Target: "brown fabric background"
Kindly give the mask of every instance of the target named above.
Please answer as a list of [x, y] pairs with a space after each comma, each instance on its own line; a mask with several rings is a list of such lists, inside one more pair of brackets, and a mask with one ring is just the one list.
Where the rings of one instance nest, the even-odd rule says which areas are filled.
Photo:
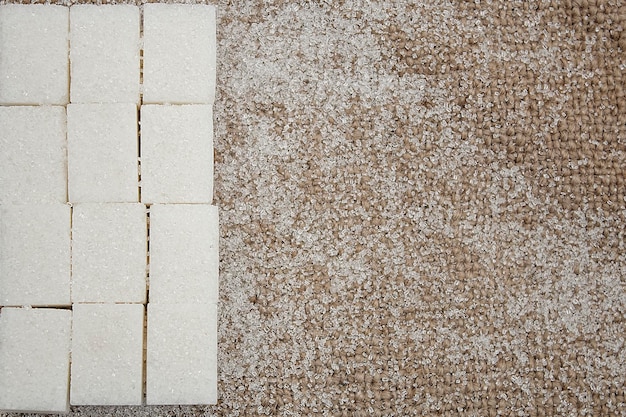
[[221, 209], [221, 264], [219, 344], [219, 405], [215, 407], [72, 407], [72, 416], [274, 415], [397, 416], [425, 415], [626, 416], [626, 258], [625, 239], [626, 201], [626, 3], [618, 0], [510, 1], [222, 1], [218, 2], [218, 92], [215, 107], [216, 203]]

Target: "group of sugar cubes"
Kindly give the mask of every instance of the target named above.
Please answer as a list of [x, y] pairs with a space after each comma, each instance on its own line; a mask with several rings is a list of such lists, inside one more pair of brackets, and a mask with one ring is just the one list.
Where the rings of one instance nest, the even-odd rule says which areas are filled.
[[[0, 5], [0, 411], [66, 412], [71, 405], [142, 405], [144, 380], [146, 404], [198, 404], [217, 402], [217, 363], [218, 209], [211, 205], [213, 190], [212, 104], [215, 92], [215, 11], [212, 6], [151, 4], [143, 6], [143, 37], [140, 31], [141, 9], [127, 5], [104, 6]], [[144, 321], [147, 301], [147, 344], [144, 357]]]

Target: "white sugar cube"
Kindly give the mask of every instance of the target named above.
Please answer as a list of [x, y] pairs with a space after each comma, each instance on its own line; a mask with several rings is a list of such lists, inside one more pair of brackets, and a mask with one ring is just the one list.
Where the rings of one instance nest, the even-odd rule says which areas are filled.
[[0, 410], [9, 411], [61, 413], [69, 412], [68, 396], [70, 349], [71, 310], [58, 309], [38, 309], [4, 308], [0, 311]]
[[145, 4], [144, 9], [144, 58], [143, 99], [144, 103], [175, 103], [179, 104], [196, 103], [213, 103], [215, 95], [216, 49], [216, 16], [214, 6], [206, 5], [160, 4]]
[[36, 306], [70, 306], [70, 207], [64, 204], [46, 205], [33, 205], [0, 205], [0, 305], [9, 306], [31, 305]]
[[48, 5], [23, 5], [12, 4], [0, 6], [0, 104], [58, 104], [62, 105], [68, 102], [69, 81], [68, 58], [68, 27], [69, 15], [67, 7]]
[[72, 103], [93, 103], [116, 102], [139, 103], [140, 69], [140, 17], [138, 7], [129, 5], [75, 5], [70, 8], [70, 56], [71, 76], [70, 97]]
[[176, 205], [152, 205], [150, 209], [150, 284], [149, 301], [160, 303], [212, 303], [218, 301], [219, 249], [219, 233], [218, 210], [216, 206], [174, 204]]
[[117, 204], [84, 204], [75, 204], [73, 211], [72, 236], [72, 302], [77, 303], [89, 302], [106, 303], [144, 303], [146, 299], [147, 228], [147, 219], [145, 208], [142, 204], [121, 203]]
[[71, 381], [70, 402], [74, 405], [141, 405], [143, 392], [143, 348], [144, 306], [140, 304], [73, 304]]
[[70, 202], [138, 202], [138, 167], [137, 110], [135, 104], [125, 103], [109, 103], [107, 104], [70, 104], [67, 109], [68, 137], [68, 166], [69, 176], [68, 193]]
[[157, 105], [146, 105], [141, 107], [141, 200], [146, 203], [211, 203], [213, 192], [213, 132], [212, 107], [207, 105], [162, 106]]
[[215, 304], [150, 304], [148, 306], [147, 337], [147, 354], [146, 399], [147, 404], [215, 404], [217, 400], [217, 308]]
[[59, 106], [47, 106], [31, 107], [27, 106], [5, 107], [0, 106], [0, 204], [15, 203], [63, 203], [67, 201], [66, 117], [64, 108]]

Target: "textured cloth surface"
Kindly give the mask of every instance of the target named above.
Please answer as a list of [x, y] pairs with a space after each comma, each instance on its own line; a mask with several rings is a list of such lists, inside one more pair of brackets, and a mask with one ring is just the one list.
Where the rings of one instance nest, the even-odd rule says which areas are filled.
[[478, 415], [626, 415], [626, 259], [625, 236], [626, 204], [626, 3], [620, 0], [508, 1], [268, 1], [218, 2], [218, 86], [215, 107], [215, 204], [221, 209], [221, 263], [219, 317], [219, 405], [214, 407], [72, 407], [72, 415], [155, 416], [190, 415], [347, 415]]

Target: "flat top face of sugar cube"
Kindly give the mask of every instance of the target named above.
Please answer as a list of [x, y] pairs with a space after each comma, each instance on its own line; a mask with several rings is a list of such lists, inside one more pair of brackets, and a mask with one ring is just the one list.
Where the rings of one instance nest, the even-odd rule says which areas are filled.
[[0, 107], [0, 204], [16, 203], [65, 203], [67, 198], [66, 124], [65, 108], [57, 106], [42, 106], [38, 107], [20, 106], [18, 107]]
[[85, 204], [74, 204], [72, 234], [72, 299], [74, 303], [86, 302], [115, 303], [127, 302], [142, 303], [146, 302], [147, 220], [145, 206], [141, 204]]
[[0, 104], [12, 105], [45, 104], [67, 104], [69, 92], [68, 34], [69, 14], [67, 7], [48, 5], [11, 5], [0, 5]]
[[150, 302], [167, 303], [195, 303], [218, 302], [219, 252], [219, 231], [218, 210], [216, 206], [204, 205], [151, 205], [150, 213]]
[[142, 168], [141, 189], [142, 203], [211, 203], [213, 192], [213, 133], [212, 106], [203, 105], [169, 106], [144, 105], [141, 109], [142, 142], [141, 157]]
[[65, 412], [69, 411], [68, 396], [71, 311], [59, 309], [37, 309], [3, 308], [0, 312], [0, 410], [31, 412]]
[[9, 306], [31, 305], [36, 306], [70, 306], [70, 207], [64, 204], [45, 205], [39, 204], [0, 206], [0, 305]]
[[129, 5], [75, 5], [70, 8], [70, 23], [71, 103], [99, 103], [112, 102], [139, 103], [140, 65], [140, 15], [138, 7]]
[[73, 304], [71, 383], [70, 403], [74, 405], [142, 405], [142, 395], [144, 306], [139, 304]]
[[147, 404], [215, 404], [217, 400], [217, 305], [211, 304], [148, 304], [147, 338], [147, 377], [146, 398]]
[[206, 5], [155, 4], [145, 4], [144, 9], [144, 92], [143, 99], [145, 103], [171, 103], [175, 104], [196, 103], [213, 103], [215, 95], [216, 43], [216, 22], [215, 7]]
[[84, 202], [138, 202], [138, 168], [137, 109], [133, 103], [109, 103], [107, 104], [70, 104], [67, 108], [68, 165], [69, 177], [68, 189], [69, 201], [73, 203]]

